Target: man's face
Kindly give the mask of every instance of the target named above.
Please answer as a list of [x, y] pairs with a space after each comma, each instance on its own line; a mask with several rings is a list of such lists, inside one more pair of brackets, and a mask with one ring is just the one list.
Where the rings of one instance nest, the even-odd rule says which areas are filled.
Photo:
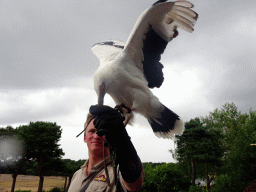
[[94, 123], [94, 118], [89, 124], [87, 127], [85, 137], [84, 135], [84, 140], [87, 144], [88, 148], [89, 151], [93, 152], [102, 153], [103, 151], [103, 147], [102, 145], [105, 138], [105, 136], [99, 137], [96, 132], [97, 130], [94, 126], [93, 121]]

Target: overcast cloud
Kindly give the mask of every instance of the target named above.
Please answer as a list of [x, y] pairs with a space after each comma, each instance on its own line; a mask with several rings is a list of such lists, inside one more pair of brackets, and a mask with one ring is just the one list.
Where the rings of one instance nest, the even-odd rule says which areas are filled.
[[[21, 1], [7, 0], [0, 0], [0, 127], [11, 125], [15, 127], [20, 125], [27, 124], [31, 121], [48, 121], [55, 122], [62, 127], [63, 131], [61, 145], [65, 153], [64, 157], [77, 160], [88, 158], [86, 146], [83, 142], [82, 135], [79, 139], [74, 138], [82, 129], [89, 106], [96, 103], [97, 99], [93, 87], [92, 75], [100, 63], [90, 50], [93, 44], [109, 39], [117, 39], [126, 41], [137, 19], [141, 13], [155, 2], [150, 0], [110, 1], [79, 1], [57, 0], [53, 1], [25, 0]], [[192, 118], [208, 115], [210, 111], [220, 107], [227, 102], [234, 102], [242, 112], [247, 112], [251, 108], [256, 111], [256, 77], [255, 73], [256, 69], [256, 0], [214, 0], [207, 0], [203, 1], [196, 0], [191, 1], [195, 6], [194, 10], [200, 15], [193, 33], [188, 33], [180, 30], [179, 36], [170, 42], [162, 57], [162, 62], [164, 66], [165, 81], [162, 87], [153, 91], [162, 103], [180, 115], [184, 121], [188, 121]], [[146, 120], [140, 116], [136, 116], [134, 125], [127, 128], [134, 144], [143, 162], [169, 162], [174, 161], [168, 150], [175, 148], [172, 141], [156, 138]], [[108, 95], [105, 102], [113, 107], [114, 103]]]

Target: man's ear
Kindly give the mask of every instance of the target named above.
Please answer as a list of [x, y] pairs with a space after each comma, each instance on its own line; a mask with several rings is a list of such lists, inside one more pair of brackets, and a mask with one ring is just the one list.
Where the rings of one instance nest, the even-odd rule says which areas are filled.
[[87, 142], [86, 137], [86, 135], [84, 135], [84, 142], [86, 143]]

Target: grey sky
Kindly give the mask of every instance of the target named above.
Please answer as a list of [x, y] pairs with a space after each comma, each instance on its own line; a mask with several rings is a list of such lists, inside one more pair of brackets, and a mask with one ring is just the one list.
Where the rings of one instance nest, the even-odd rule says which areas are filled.
[[[93, 87], [92, 75], [100, 63], [90, 50], [91, 46], [99, 42], [110, 39], [126, 40], [140, 14], [155, 2], [150, 0], [110, 1], [72, 1], [62, 0], [48, 1], [30, 0], [24, 1], [0, 0], [0, 126], [4, 127], [8, 125], [16, 126], [29, 123], [31, 121], [52, 121], [62, 126], [63, 136], [61, 143], [67, 158], [76, 159], [87, 158], [86, 147], [81, 138], [76, 139], [75, 135], [82, 129], [85, 117], [90, 105], [95, 104], [97, 100]], [[220, 107], [227, 102], [234, 102], [242, 112], [248, 112], [249, 108], [256, 109], [256, 63], [256, 16], [255, 12], [256, 0], [216, 0], [194, 1], [195, 11], [200, 15], [195, 27], [195, 31], [191, 34], [180, 30], [179, 36], [170, 42], [162, 57], [162, 61], [164, 65], [165, 81], [162, 87], [153, 91], [165, 105], [180, 115], [184, 121], [188, 121], [192, 118], [208, 115], [209, 111]], [[156, 138], [147, 122], [141, 117], [137, 115], [133, 127], [127, 128], [143, 161], [173, 161], [168, 150], [173, 148], [173, 141]], [[108, 96], [105, 103], [114, 106], [113, 101]]]

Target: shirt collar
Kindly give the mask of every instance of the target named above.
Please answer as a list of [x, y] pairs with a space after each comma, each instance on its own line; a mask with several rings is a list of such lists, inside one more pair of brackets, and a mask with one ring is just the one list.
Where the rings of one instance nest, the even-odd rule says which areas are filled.
[[[103, 160], [97, 164], [90, 169], [95, 170], [96, 170], [96, 171], [100, 169], [104, 166], [104, 160]], [[81, 166], [81, 168], [85, 174], [86, 172], [86, 170], [89, 162], [89, 158], [84, 164], [84, 165]], [[110, 155], [105, 158], [106, 162], [106, 164], [109, 164], [111, 160]]]

